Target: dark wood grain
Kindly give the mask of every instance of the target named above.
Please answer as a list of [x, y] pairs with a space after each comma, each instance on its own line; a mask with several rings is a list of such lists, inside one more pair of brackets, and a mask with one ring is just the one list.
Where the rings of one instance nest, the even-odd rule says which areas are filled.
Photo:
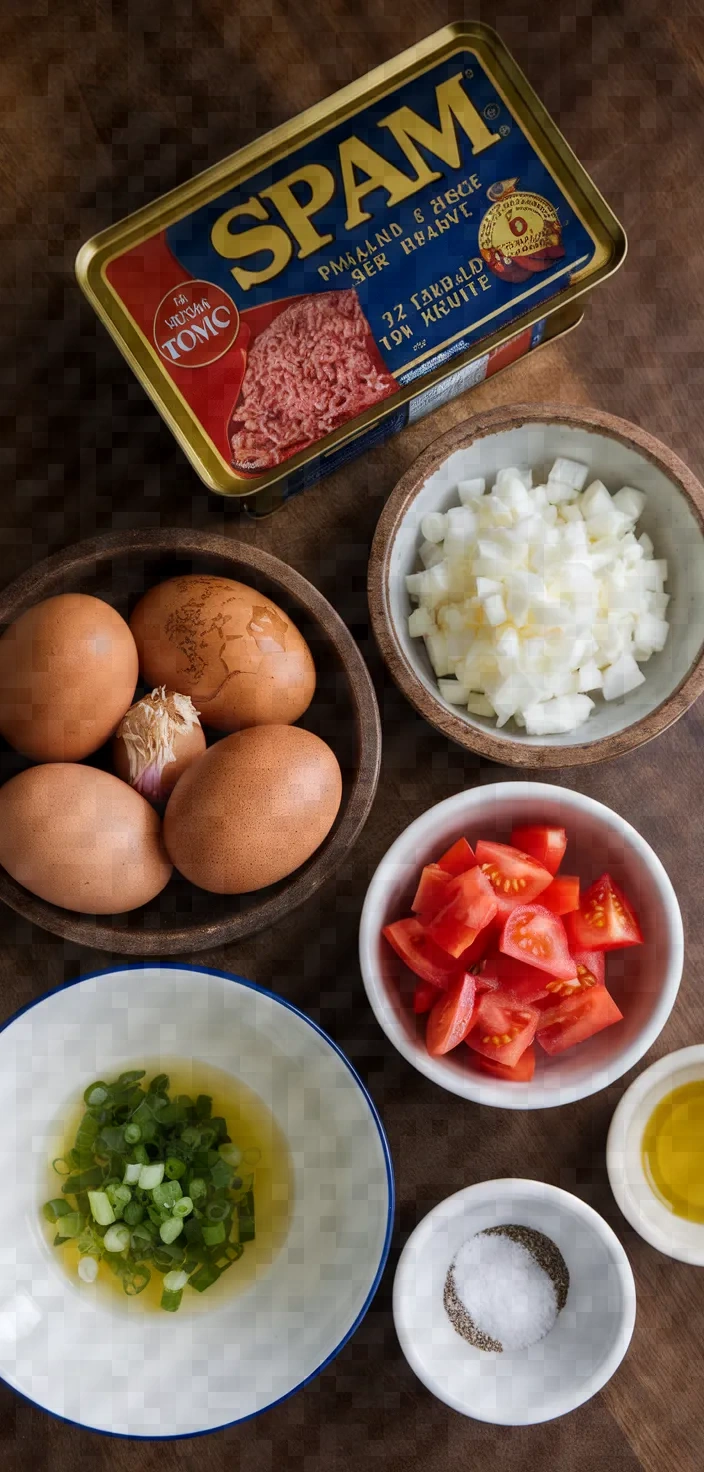
[[394, 544], [407, 514], [426, 482], [451, 455], [483, 438], [537, 422], [597, 433], [634, 450], [662, 472], [687, 502], [704, 536], [704, 488], [684, 463], [651, 434], [611, 414], [589, 408], [551, 404], [524, 405], [520, 403], [474, 415], [443, 434], [420, 454], [392, 491], [377, 525], [369, 559], [368, 592], [371, 621], [375, 637], [391, 675], [412, 705], [441, 732], [464, 747], [494, 761], [525, 768], [546, 769], [591, 764], [623, 755], [654, 739], [681, 717], [704, 692], [704, 647], [700, 648], [684, 677], [660, 704], [624, 729], [595, 741], [578, 741], [586, 728], [581, 728], [572, 747], [548, 743], [536, 746], [487, 731], [450, 710], [421, 681], [401, 645], [391, 611], [391, 566]]
[[[381, 757], [381, 730], [374, 688], [358, 648], [341, 618], [317, 589], [290, 566], [258, 548], [211, 533], [162, 528], [158, 530], [114, 532], [79, 543], [36, 564], [0, 592], [0, 627], [11, 623], [33, 603], [66, 592], [82, 592], [104, 597], [128, 620], [135, 605], [148, 589], [172, 576], [204, 572], [231, 578], [255, 587], [291, 614], [312, 651], [317, 679], [315, 697], [300, 723], [326, 740], [336, 753], [343, 772], [342, 801], [336, 823], [320, 847], [301, 868], [260, 894], [218, 895], [201, 890], [175, 873], [164, 892], [137, 911], [110, 917], [81, 915], [58, 907], [28, 892], [0, 867], [0, 899], [32, 923], [79, 944], [135, 956], [162, 956], [213, 948], [274, 925], [289, 911], [305, 901], [333, 875], [355, 843], [367, 819], [377, 787]], [[0, 749], [0, 776], [13, 775], [19, 765], [15, 752]], [[113, 770], [109, 747], [90, 759]]]
[[[390, 1051], [365, 1002], [355, 951], [360, 904], [370, 874], [393, 838], [422, 810], [462, 787], [516, 776], [450, 743], [413, 712], [386, 674], [369, 635], [365, 568], [377, 518], [392, 487], [425, 445], [472, 413], [519, 401], [593, 405], [639, 423], [673, 448], [701, 479], [703, 470], [701, 248], [704, 233], [704, 20], [700, 0], [479, 1], [470, 11], [497, 27], [630, 235], [630, 253], [619, 273], [596, 293], [578, 331], [391, 440], [261, 523], [244, 522], [200, 485], [74, 284], [73, 257], [83, 239], [459, 15], [461, 7], [439, 0], [262, 0], [241, 7], [229, 0], [160, 0], [109, 5], [106, 0], [54, 0], [51, 6], [6, 0], [2, 13], [0, 155], [3, 241], [0, 269], [5, 448], [0, 521], [3, 584], [49, 553], [103, 531], [177, 526], [217, 532], [277, 554], [314, 582], [340, 612], [372, 668], [381, 707], [385, 747], [378, 797], [363, 835], [334, 879], [271, 930], [208, 953], [211, 964], [252, 977], [290, 997], [333, 1035], [366, 1079], [383, 1116], [395, 1161], [399, 1207], [393, 1255], [373, 1308], [339, 1359], [295, 1399], [244, 1427], [169, 1447], [113, 1441], [61, 1425], [0, 1389], [0, 1465], [6, 1472], [154, 1472], [164, 1465], [183, 1472], [464, 1472], [465, 1468], [570, 1472], [699, 1472], [704, 1461], [704, 1410], [698, 1382], [704, 1329], [704, 1279], [700, 1271], [662, 1258], [633, 1233], [618, 1212], [605, 1179], [604, 1146], [610, 1116], [629, 1078], [582, 1104], [531, 1115], [485, 1110], [439, 1092]], [[411, 1229], [432, 1204], [472, 1181], [520, 1172], [573, 1190], [604, 1214], [625, 1244], [638, 1282], [638, 1321], [629, 1355], [604, 1393], [568, 1418], [533, 1430], [505, 1431], [465, 1420], [429, 1397], [404, 1363], [392, 1329], [390, 1295], [395, 1258]], [[684, 911], [688, 956], [677, 1007], [647, 1060], [704, 1036], [704, 917], [701, 841], [695, 820], [704, 769], [702, 703], [653, 743], [611, 763], [559, 772], [555, 780], [601, 799], [633, 822], [665, 862]], [[65, 979], [110, 964], [112, 956], [51, 937], [2, 906], [0, 913], [0, 992], [3, 1017]]]

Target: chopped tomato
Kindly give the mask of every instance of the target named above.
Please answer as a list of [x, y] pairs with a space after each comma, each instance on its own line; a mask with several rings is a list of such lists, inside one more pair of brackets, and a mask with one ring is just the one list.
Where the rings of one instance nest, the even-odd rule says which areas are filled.
[[607, 872], [586, 891], [581, 900], [579, 910], [569, 917], [568, 933], [575, 950], [604, 951], [643, 943], [643, 936], [636, 916], [625, 896]]
[[503, 990], [512, 994], [516, 999], [525, 1004], [530, 1004], [549, 995], [548, 986], [551, 978], [543, 971], [499, 952], [485, 960], [482, 964], [478, 978], [486, 984], [493, 982]]
[[557, 873], [567, 848], [567, 836], [564, 828], [538, 825], [530, 825], [516, 828], [511, 833], [511, 844], [533, 858], [553, 875]]
[[432, 1007], [438, 999], [438, 988], [428, 982], [422, 981], [418, 981], [415, 988], [413, 1002], [413, 1010], [415, 1014], [420, 1015], [424, 1014], [430, 1011]]
[[480, 931], [493, 920], [497, 910], [497, 904], [492, 887], [480, 869], [477, 866], [449, 881], [447, 887], [447, 903], [440, 909], [427, 926], [427, 933], [430, 939], [453, 957], [458, 958], [471, 945]]
[[540, 1013], [534, 1007], [522, 1005], [509, 995], [501, 992], [484, 992], [479, 999], [475, 1021], [465, 1040], [470, 1048], [488, 1058], [504, 1064], [513, 1068], [534, 1038]]
[[443, 1055], [459, 1044], [472, 1024], [475, 1000], [475, 978], [469, 974], [461, 973], [442, 996], [438, 998], [429, 1014], [426, 1031], [426, 1045], [429, 1053], [433, 1056]]
[[407, 966], [423, 980], [442, 990], [446, 989], [456, 972], [456, 967], [447, 954], [430, 940], [424, 928], [414, 916], [384, 926], [383, 934]]
[[475, 866], [477, 861], [473, 851], [467, 840], [463, 836], [453, 844], [437, 861], [437, 866], [453, 876], [466, 872], [470, 868]]
[[562, 916], [575, 911], [579, 908], [580, 898], [580, 882], [578, 876], [557, 876], [540, 897], [540, 903], [557, 915]]
[[477, 861], [482, 871], [488, 878], [496, 895], [500, 915], [505, 918], [516, 906], [526, 904], [535, 899], [551, 882], [551, 875], [546, 869], [529, 856], [510, 846], [481, 840], [477, 845], [476, 851]]
[[605, 982], [605, 961], [603, 952], [580, 952], [573, 955], [576, 973], [575, 977], [569, 980], [554, 978], [547, 980], [547, 993], [552, 998], [575, 995], [588, 990], [594, 986], [603, 986]]
[[514, 910], [506, 922], [500, 941], [500, 948], [502, 952], [561, 979], [569, 979], [575, 975], [574, 963], [570, 954], [564, 925], [561, 919], [539, 904], [522, 906]]
[[557, 1007], [543, 1013], [539, 1020], [538, 1040], [545, 1051], [551, 1055], [560, 1053], [584, 1041], [596, 1033], [621, 1020], [623, 1015], [604, 986], [595, 986], [590, 990], [564, 999]]
[[421, 917], [422, 923], [427, 924], [442, 906], [445, 901], [446, 890], [450, 881], [450, 877], [447, 872], [434, 863], [423, 867], [420, 879], [411, 908], [413, 912]]
[[501, 927], [497, 928], [496, 920], [485, 926], [477, 935], [474, 941], [462, 954], [459, 959], [459, 963], [465, 970], [469, 970], [481, 961], [491, 946], [497, 944]]
[[532, 1044], [527, 1047], [514, 1067], [510, 1067], [498, 1061], [479, 1055], [476, 1060], [481, 1070], [495, 1077], [510, 1082], [529, 1082], [533, 1077], [535, 1070], [536, 1058], [534, 1046]]

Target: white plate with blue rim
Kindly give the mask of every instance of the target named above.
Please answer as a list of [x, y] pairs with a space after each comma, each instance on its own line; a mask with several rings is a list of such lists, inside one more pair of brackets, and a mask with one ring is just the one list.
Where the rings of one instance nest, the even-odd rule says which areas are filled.
[[[0, 1176], [3, 1181], [3, 1230], [0, 1251], [0, 1378], [41, 1409], [87, 1428], [129, 1437], [166, 1438], [204, 1434], [254, 1416], [292, 1395], [325, 1367], [353, 1334], [373, 1300], [388, 1255], [393, 1219], [393, 1177], [388, 1145], [375, 1107], [349, 1061], [316, 1024], [286, 1001], [238, 977], [207, 969], [158, 963], [97, 973], [47, 994], [11, 1018], [0, 1032]], [[126, 1070], [174, 1061], [194, 1078], [229, 1080], [246, 1120], [249, 1101], [269, 1143], [279, 1140], [279, 1172], [265, 1154], [254, 1171], [254, 1199], [265, 1205], [278, 1197], [276, 1230], [267, 1231], [266, 1209], [258, 1202], [256, 1238], [209, 1292], [193, 1293], [187, 1284], [178, 1312], [163, 1312], [150, 1294], [128, 1296], [103, 1259], [95, 1283], [78, 1277], [74, 1244], [54, 1246], [55, 1229], [43, 1218], [43, 1203], [62, 1194], [51, 1164], [74, 1135], [84, 1090], [96, 1080], [111, 1081]]]

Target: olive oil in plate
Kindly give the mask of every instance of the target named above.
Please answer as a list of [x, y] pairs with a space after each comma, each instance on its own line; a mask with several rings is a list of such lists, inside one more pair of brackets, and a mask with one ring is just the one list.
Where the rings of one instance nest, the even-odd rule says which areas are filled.
[[[292, 1169], [287, 1143], [265, 1102], [239, 1079], [198, 1060], [187, 1061], [161, 1057], [155, 1060], [138, 1060], [107, 1073], [108, 1085], [131, 1068], [147, 1071], [140, 1085], [146, 1089], [152, 1077], [168, 1075], [168, 1095], [173, 1101], [184, 1095], [195, 1101], [201, 1094], [212, 1098], [212, 1118], [223, 1117], [232, 1143], [241, 1153], [242, 1162], [237, 1169], [246, 1186], [251, 1179], [254, 1204], [254, 1239], [242, 1228], [242, 1254], [202, 1293], [187, 1284], [183, 1290], [179, 1313], [214, 1309], [249, 1287], [266, 1273], [287, 1236], [292, 1204]], [[82, 1259], [75, 1240], [66, 1240], [54, 1247], [55, 1236], [60, 1236], [61, 1217], [56, 1223], [45, 1222], [48, 1243], [77, 1291], [86, 1297], [97, 1296], [105, 1307], [132, 1312], [159, 1311], [162, 1306], [163, 1274], [150, 1263], [151, 1278], [145, 1289], [130, 1295], [105, 1259], [100, 1262], [96, 1279], [85, 1283], [77, 1270]], [[82, 1096], [67, 1105], [51, 1130], [51, 1160], [69, 1155], [86, 1108]], [[61, 1197], [62, 1178], [49, 1163], [49, 1198]]]
[[647, 1121], [642, 1138], [642, 1157], [645, 1174], [656, 1195], [672, 1213], [691, 1222], [704, 1223], [704, 1078], [677, 1087], [660, 1100]]

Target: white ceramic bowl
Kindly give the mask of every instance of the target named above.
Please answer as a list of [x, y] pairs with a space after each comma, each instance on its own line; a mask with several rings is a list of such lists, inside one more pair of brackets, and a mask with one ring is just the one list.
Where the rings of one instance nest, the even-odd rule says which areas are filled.
[[[435, 1206], [413, 1232], [398, 1262], [393, 1295], [394, 1320], [401, 1347], [414, 1372], [432, 1393], [454, 1409], [475, 1419], [503, 1425], [537, 1424], [565, 1414], [588, 1400], [609, 1381], [628, 1349], [635, 1321], [635, 1284], [627, 1256], [611, 1228], [590, 1206], [560, 1188], [531, 1180], [501, 1179], [470, 1186]], [[543, 1340], [522, 1351], [491, 1353], [474, 1349], [453, 1328], [442, 1302], [446, 1273], [463, 1241], [480, 1230], [505, 1224], [522, 1225], [543, 1232], [553, 1240], [563, 1255], [570, 1277], [567, 1300], [552, 1330]]]
[[[614, 416], [575, 406], [519, 405], [502, 407], [464, 422], [430, 445], [406, 473], [388, 499], [378, 525], [370, 558], [369, 601], [375, 635], [396, 682], [422, 715], [456, 741], [499, 762], [530, 766], [572, 765], [617, 755], [652, 738], [678, 718], [704, 689], [704, 489], [680, 459], [647, 432]], [[559, 455], [590, 465], [590, 478], [601, 478], [612, 493], [627, 484], [647, 492], [648, 502], [638, 525], [652, 537], [656, 557], [667, 559], [670, 633], [664, 649], [643, 666], [646, 682], [622, 699], [606, 703], [599, 697], [588, 721], [571, 734], [530, 737], [512, 722], [498, 730], [495, 720], [473, 716], [443, 699], [423, 641], [408, 634], [408, 617], [414, 607], [406, 590], [405, 575], [417, 570], [421, 519], [430, 511], [458, 505], [457, 480], [483, 476], [491, 485], [500, 469], [516, 465], [531, 468], [537, 484]]]
[[[97, 974], [48, 994], [10, 1020], [0, 1035], [0, 1175], [3, 1181], [3, 1227], [0, 1257], [0, 1377], [41, 1408], [91, 1429], [136, 1437], [191, 1436], [243, 1420], [283, 1400], [320, 1371], [355, 1331], [376, 1290], [389, 1248], [393, 1211], [393, 1182], [389, 1152], [380, 1120], [359, 1078], [339, 1050], [313, 1022], [285, 1001], [237, 977], [204, 969], [157, 964]], [[57, 1120], [92, 1080], [159, 1057], [202, 1061], [238, 1078], [263, 1098], [288, 1141], [293, 1169], [293, 1206], [288, 1234], [274, 1259], [240, 1295], [199, 1299], [197, 1310], [176, 1313], [145, 1312], [138, 1301], [100, 1294], [70, 1277], [42, 1229], [41, 1208], [47, 1197], [48, 1163]]]
[[[557, 1106], [591, 1095], [619, 1078], [644, 1055], [660, 1033], [672, 1009], [680, 983], [683, 963], [683, 929], [679, 907], [670, 881], [659, 859], [641, 836], [620, 815], [585, 795], [556, 786], [529, 782], [507, 782], [460, 792], [425, 812], [398, 837], [379, 864], [367, 891], [360, 926], [360, 966], [369, 1001], [385, 1034], [409, 1063], [442, 1087], [465, 1098], [499, 1107], [527, 1109]], [[639, 912], [646, 944], [612, 953], [607, 957], [607, 983], [625, 1019], [564, 1054], [549, 1058], [538, 1045], [536, 1073], [529, 1083], [509, 1084], [481, 1074], [464, 1044], [441, 1059], [429, 1056], [424, 1043], [425, 1018], [415, 1019], [411, 1006], [415, 980], [382, 936], [382, 926], [408, 914], [421, 868], [463, 834], [473, 843], [480, 837], [508, 842], [513, 825], [544, 821], [566, 827], [569, 841], [563, 872], [579, 875], [585, 886], [609, 869]]]
[[648, 1068], [626, 1090], [614, 1113], [607, 1141], [607, 1169], [612, 1190], [620, 1209], [631, 1225], [645, 1240], [663, 1254], [693, 1265], [704, 1266], [704, 1224], [687, 1221], [671, 1212], [653, 1191], [643, 1167], [641, 1148], [643, 1132], [650, 1116], [662, 1098], [676, 1088], [704, 1078], [704, 1045], [698, 1044], [666, 1055]]

